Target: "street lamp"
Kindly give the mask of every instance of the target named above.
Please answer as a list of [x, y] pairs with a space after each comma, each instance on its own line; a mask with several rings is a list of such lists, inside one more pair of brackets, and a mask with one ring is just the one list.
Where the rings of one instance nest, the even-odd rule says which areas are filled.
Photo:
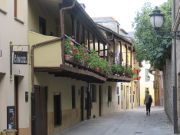
[[[170, 35], [173, 40], [174, 38], [174, 79], [173, 94], [173, 116], [174, 122], [173, 120], [174, 128], [174, 133], [178, 133], [178, 123], [177, 108], [177, 72], [176, 57], [176, 40], [179, 39], [179, 34], [180, 32], [178, 31], [172, 31], [174, 32], [170, 32], [169, 35]], [[155, 7], [155, 11], [154, 9], [153, 12], [149, 15], [150, 17], [150, 21], [153, 28], [157, 31], [161, 28], [164, 22], [164, 14], [162, 14], [160, 10], [159, 11], [158, 7]]]
[[157, 29], [162, 27], [164, 20], [164, 14], [162, 14], [160, 10], [159, 11], [158, 7], [155, 7], [155, 11], [154, 9], [152, 14], [150, 14], [150, 22], [153, 28]]

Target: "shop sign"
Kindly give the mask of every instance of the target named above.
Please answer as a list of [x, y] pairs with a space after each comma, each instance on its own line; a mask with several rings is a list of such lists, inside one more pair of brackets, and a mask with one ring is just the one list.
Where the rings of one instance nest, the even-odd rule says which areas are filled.
[[13, 64], [27, 64], [27, 52], [19, 51], [14, 51]]

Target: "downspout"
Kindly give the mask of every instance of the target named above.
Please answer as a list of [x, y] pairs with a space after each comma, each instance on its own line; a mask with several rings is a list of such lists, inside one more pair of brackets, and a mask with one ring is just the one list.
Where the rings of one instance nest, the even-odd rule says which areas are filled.
[[[64, 7], [60, 9], [60, 23], [61, 37], [64, 37], [65, 32], [64, 29], [64, 11], [71, 9], [75, 6], [76, 2], [76, 0], [74, 0], [72, 5], [68, 7]], [[62, 53], [61, 57], [62, 59], [62, 63], [65, 64], [64, 55], [64, 46], [65, 42], [64, 38], [62, 38], [62, 42], [61, 47]]]
[[64, 7], [60, 9], [60, 24], [61, 32], [61, 36], [63, 36], [65, 34], [64, 29], [64, 11], [67, 10], [74, 8], [75, 4], [76, 4], [76, 0], [74, 0], [72, 5], [68, 7]]
[[31, 51], [31, 82], [32, 92], [34, 92], [34, 46], [32, 46]]

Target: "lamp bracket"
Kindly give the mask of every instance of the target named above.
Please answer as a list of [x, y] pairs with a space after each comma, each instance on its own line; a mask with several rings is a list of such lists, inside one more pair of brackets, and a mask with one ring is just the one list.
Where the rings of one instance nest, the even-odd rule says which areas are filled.
[[180, 40], [180, 31], [172, 31], [171, 34], [173, 39], [175, 39]]

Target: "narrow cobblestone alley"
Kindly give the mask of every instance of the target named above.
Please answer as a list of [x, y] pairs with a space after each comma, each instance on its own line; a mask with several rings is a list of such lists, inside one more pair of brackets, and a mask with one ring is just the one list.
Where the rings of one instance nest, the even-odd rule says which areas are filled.
[[79, 124], [71, 128], [65, 130], [61, 135], [173, 135], [173, 128], [166, 115], [162, 107], [153, 107], [152, 109], [151, 116], [145, 116], [145, 108], [140, 108], [124, 112], [117, 113], [99, 118], [86, 121]]

